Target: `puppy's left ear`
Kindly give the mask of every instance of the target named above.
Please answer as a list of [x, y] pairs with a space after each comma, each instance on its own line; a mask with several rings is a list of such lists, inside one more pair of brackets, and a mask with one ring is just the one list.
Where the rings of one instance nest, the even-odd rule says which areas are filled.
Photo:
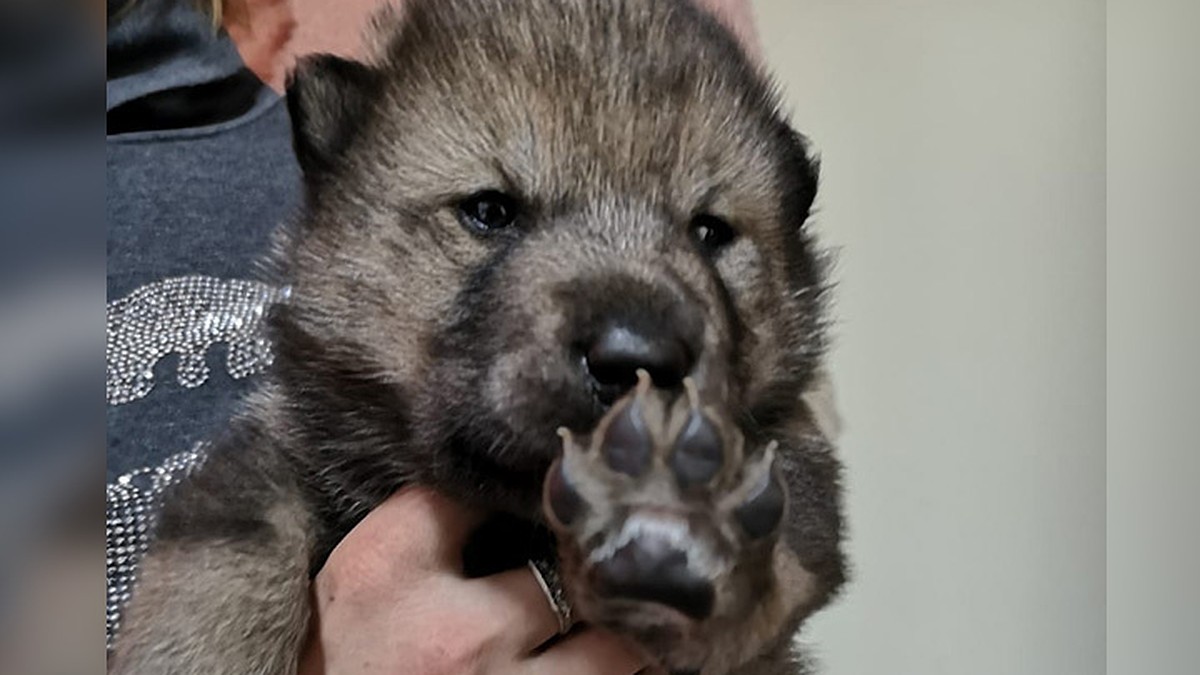
[[379, 77], [375, 70], [362, 63], [326, 54], [302, 58], [287, 80], [287, 103], [292, 124], [294, 149], [306, 177], [312, 177], [335, 166], [340, 156], [357, 132], [369, 111], [372, 94], [379, 85]]
[[820, 167], [820, 159], [813, 151], [809, 140], [782, 123], [780, 133], [784, 148], [783, 172], [785, 177], [785, 212], [801, 226], [808, 220], [818, 190]]

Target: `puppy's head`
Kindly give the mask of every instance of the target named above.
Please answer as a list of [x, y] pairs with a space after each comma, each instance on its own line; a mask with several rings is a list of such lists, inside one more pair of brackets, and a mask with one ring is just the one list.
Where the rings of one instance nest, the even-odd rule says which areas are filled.
[[354, 422], [351, 433], [330, 434], [348, 455], [406, 453], [390, 472], [421, 469], [533, 511], [541, 477], [558, 449], [557, 426], [585, 431], [645, 368], [659, 387], [677, 386], [686, 375], [723, 393], [750, 425], [769, 426], [790, 416], [821, 352], [820, 273], [804, 227], [816, 188], [815, 170], [802, 141], [782, 120], [769, 87], [725, 30], [687, 2], [458, 0], [408, 3], [403, 21], [383, 21], [376, 57], [366, 65], [320, 56], [302, 63], [288, 95], [309, 196], [307, 214], [285, 257], [294, 295], [281, 329], [282, 350], [294, 393], [324, 391], [311, 410], [328, 429]]

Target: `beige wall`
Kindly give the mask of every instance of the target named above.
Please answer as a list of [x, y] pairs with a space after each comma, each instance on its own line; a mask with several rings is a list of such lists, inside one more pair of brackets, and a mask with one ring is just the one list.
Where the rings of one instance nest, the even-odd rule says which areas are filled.
[[1092, 675], [1105, 672], [1105, 10], [1097, 0], [757, 0], [756, 7], [767, 59], [778, 74], [796, 126], [810, 135], [823, 158], [819, 229], [840, 250], [837, 346], [832, 362], [846, 428], [842, 452], [848, 466], [848, 507], [855, 578], [838, 604], [814, 621], [805, 636], [832, 675]]
[[1200, 300], [1196, 299], [1200, 286], [1200, 172], [1200, 78], [1196, 77], [1200, 56], [1200, 3], [1195, 0], [1114, 0], [1109, 2], [1108, 38], [1108, 218], [1108, 674], [1113, 675], [1189, 675], [1200, 670], [1200, 479], [1200, 446], [1195, 429], [1200, 412]]

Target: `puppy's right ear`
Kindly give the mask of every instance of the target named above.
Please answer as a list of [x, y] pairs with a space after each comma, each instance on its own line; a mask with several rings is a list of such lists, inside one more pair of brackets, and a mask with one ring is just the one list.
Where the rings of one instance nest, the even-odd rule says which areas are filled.
[[292, 124], [294, 149], [305, 175], [311, 177], [333, 166], [362, 124], [368, 112], [372, 93], [379, 85], [376, 71], [362, 63], [326, 54], [303, 57], [289, 76], [287, 86], [287, 103]]

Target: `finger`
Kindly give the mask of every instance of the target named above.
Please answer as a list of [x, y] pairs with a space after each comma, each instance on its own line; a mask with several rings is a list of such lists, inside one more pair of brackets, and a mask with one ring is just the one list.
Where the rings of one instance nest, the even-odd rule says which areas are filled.
[[358, 524], [347, 538], [371, 542], [378, 554], [426, 567], [447, 568], [457, 571], [461, 565], [461, 552], [469, 535], [478, 527], [485, 517], [483, 512], [460, 504], [429, 488], [418, 486], [411, 486], [399, 490], [374, 509]]
[[526, 672], [532, 675], [556, 675], [562, 673], [571, 673], [575, 675], [634, 675], [649, 664], [649, 660], [629, 642], [599, 628], [588, 628], [578, 633], [571, 635], [562, 642], [553, 646], [542, 653], [528, 659]]
[[491, 614], [490, 619], [495, 621], [496, 634], [503, 634], [513, 656], [524, 656], [557, 635], [560, 627], [557, 613], [528, 566], [469, 581], [482, 606]]

